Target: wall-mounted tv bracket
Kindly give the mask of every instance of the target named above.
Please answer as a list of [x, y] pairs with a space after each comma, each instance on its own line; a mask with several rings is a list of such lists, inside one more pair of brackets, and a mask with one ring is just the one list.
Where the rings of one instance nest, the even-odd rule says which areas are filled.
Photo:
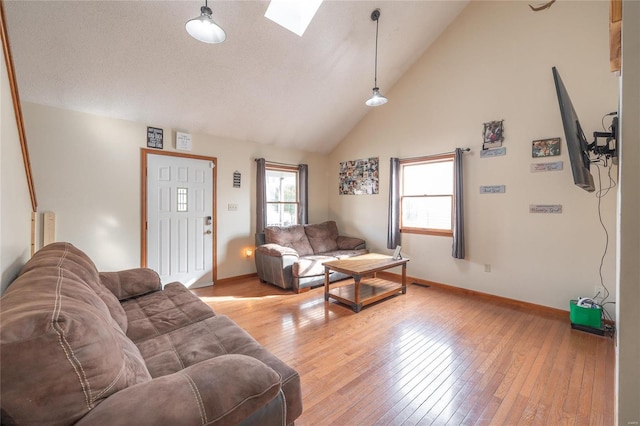
[[[617, 113], [613, 112], [606, 115], [614, 115], [609, 132], [593, 132], [594, 139], [593, 142], [588, 145], [588, 150], [594, 153], [599, 158], [603, 156], [607, 158], [613, 157], [617, 157], [617, 147], [618, 125], [618, 120]], [[605, 139], [605, 143], [598, 144], [598, 139]]]

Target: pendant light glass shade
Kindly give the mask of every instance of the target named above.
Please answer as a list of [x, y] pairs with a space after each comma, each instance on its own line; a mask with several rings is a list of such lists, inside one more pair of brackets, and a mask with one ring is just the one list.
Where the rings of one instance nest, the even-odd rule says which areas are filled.
[[379, 89], [377, 86], [377, 61], [378, 39], [378, 25], [380, 14], [380, 9], [375, 9], [371, 14], [371, 19], [376, 22], [375, 64], [374, 73], [374, 87], [372, 90], [372, 96], [364, 103], [368, 106], [372, 106], [373, 107], [382, 105], [388, 102], [387, 98], [381, 94]]
[[211, 19], [212, 12], [205, 2], [205, 6], [201, 6], [201, 15], [198, 17], [188, 21], [185, 26], [186, 30], [193, 38], [206, 43], [220, 43], [226, 40], [226, 32]]
[[388, 102], [388, 99], [381, 94], [378, 87], [374, 87], [376, 88], [373, 88], [373, 92], [371, 98], [370, 98], [364, 103], [368, 106], [379, 106], [384, 104]]

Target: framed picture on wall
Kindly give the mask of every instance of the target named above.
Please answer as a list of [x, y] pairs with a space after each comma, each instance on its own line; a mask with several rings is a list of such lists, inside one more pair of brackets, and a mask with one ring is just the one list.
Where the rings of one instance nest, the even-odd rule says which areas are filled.
[[341, 162], [339, 170], [339, 195], [371, 195], [379, 193], [379, 157], [373, 157], [369, 158]]
[[504, 137], [503, 120], [498, 121], [494, 121], [488, 122], [483, 124], [483, 150], [501, 147]]
[[159, 149], [163, 149], [163, 129], [159, 128], [151, 127], [147, 127], [147, 147]]
[[534, 158], [539, 157], [556, 156], [560, 155], [561, 138], [551, 138], [549, 139], [535, 140], [532, 143], [532, 157]]

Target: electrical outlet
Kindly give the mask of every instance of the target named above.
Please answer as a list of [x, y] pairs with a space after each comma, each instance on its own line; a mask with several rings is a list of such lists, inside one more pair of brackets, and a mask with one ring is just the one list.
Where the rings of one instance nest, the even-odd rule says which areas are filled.
[[485, 264], [484, 267], [484, 271], [487, 272], [491, 272], [491, 264]]
[[593, 287], [593, 296], [601, 299], [605, 297], [605, 291], [603, 286], [602, 286], [597, 285]]

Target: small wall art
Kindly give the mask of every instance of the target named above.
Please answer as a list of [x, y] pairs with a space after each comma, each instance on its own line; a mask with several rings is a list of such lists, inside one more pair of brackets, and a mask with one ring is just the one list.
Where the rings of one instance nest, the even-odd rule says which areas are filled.
[[378, 177], [379, 175], [379, 161], [378, 157], [371, 157], [371, 158], [348, 161], [340, 163], [339, 178], [339, 195], [364, 195], [379, 194], [379, 188]]
[[562, 204], [529, 204], [529, 213], [558, 214], [562, 214]]
[[147, 147], [152, 148], [163, 149], [163, 129], [159, 128], [151, 127], [147, 127]]
[[557, 162], [541, 163], [532, 163], [531, 166], [531, 172], [542, 172], [555, 171], [559, 171], [563, 170], [563, 164], [562, 160]]
[[504, 119], [499, 121], [494, 121], [488, 122], [483, 124], [483, 150], [501, 147], [504, 139], [504, 132], [503, 123]]
[[562, 214], [562, 205], [550, 205], [538, 204], [534, 204], [529, 206], [529, 213], [554, 214]]
[[506, 186], [504, 185], [492, 185], [490, 186], [480, 186], [480, 193], [483, 194], [496, 194], [505, 193], [506, 191]]
[[556, 156], [560, 155], [560, 138], [549, 138], [551, 139], [534, 140], [532, 143], [532, 157], [534, 158], [539, 157]]
[[501, 156], [505, 156], [506, 154], [506, 147], [501, 147], [493, 149], [480, 151], [480, 158], [488, 158]]
[[192, 149], [192, 138], [191, 134], [186, 133], [182, 132], [176, 132], [176, 149], [178, 150], [191, 151]]

